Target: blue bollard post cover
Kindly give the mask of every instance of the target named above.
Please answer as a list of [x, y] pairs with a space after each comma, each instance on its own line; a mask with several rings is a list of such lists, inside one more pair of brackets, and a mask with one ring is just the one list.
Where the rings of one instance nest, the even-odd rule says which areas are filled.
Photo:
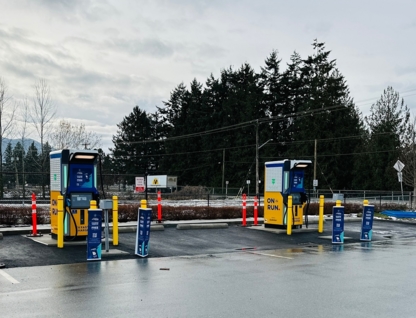
[[149, 248], [150, 230], [151, 222], [152, 208], [139, 208], [138, 215], [138, 221], [136, 235], [135, 255], [142, 257], [148, 257]]
[[342, 206], [334, 206], [333, 209], [332, 213], [333, 219], [332, 240], [332, 244], [343, 244], [344, 242], [344, 207]]
[[374, 205], [365, 205], [363, 209], [362, 221], [361, 228], [361, 235], [360, 240], [363, 241], [371, 241], [372, 237], [372, 230], [374, 215]]
[[88, 210], [88, 224], [87, 247], [87, 261], [101, 260], [101, 241], [102, 219], [102, 209], [94, 209], [92, 210]]

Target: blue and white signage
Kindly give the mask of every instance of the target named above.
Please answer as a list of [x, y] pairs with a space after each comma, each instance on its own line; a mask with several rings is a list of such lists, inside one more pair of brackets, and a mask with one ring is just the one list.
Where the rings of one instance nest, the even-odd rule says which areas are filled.
[[344, 242], [344, 207], [342, 206], [334, 206], [332, 212], [333, 220], [332, 239], [332, 243], [335, 244], [343, 244]]
[[102, 209], [95, 209], [93, 210], [88, 210], [88, 224], [87, 247], [87, 261], [96, 260], [101, 260], [101, 242], [102, 220]]
[[138, 217], [138, 222], [137, 226], [136, 237], [135, 254], [141, 257], [145, 257], [148, 256], [149, 245], [151, 220], [152, 210], [150, 207], [145, 209], [139, 208]]
[[374, 205], [364, 205], [361, 228], [361, 235], [360, 240], [363, 241], [371, 241], [372, 237], [372, 230], [374, 214]]

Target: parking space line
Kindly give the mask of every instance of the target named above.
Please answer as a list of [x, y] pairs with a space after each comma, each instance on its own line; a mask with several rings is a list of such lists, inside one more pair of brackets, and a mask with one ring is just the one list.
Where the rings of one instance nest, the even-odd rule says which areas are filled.
[[246, 251], [246, 253], [248, 253], [252, 254], [265, 256], [279, 258], [288, 259], [292, 260], [294, 258], [290, 257], [283, 256], [272, 254], [258, 252]]
[[11, 282], [11, 283], [15, 284], [19, 284], [20, 282], [15, 279], [10, 275], [3, 270], [0, 269], [0, 275], [1, 275]]

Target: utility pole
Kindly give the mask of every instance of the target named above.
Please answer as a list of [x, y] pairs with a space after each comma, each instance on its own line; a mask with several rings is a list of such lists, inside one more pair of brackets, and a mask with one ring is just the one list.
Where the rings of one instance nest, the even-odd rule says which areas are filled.
[[223, 195], [224, 191], [223, 193], [224, 185], [224, 180], [225, 164], [225, 149], [223, 149], [223, 157], [222, 172], [222, 192], [221, 192]]
[[256, 160], [256, 184], [255, 186], [256, 194], [255, 194], [258, 198], [259, 196], [259, 158], [259, 144], [258, 127], [258, 119], [256, 122]]
[[314, 172], [313, 179], [314, 184], [313, 188], [315, 194], [316, 192], [316, 185], [315, 187], [316, 173], [317, 157], [317, 139], [315, 139], [314, 148]]

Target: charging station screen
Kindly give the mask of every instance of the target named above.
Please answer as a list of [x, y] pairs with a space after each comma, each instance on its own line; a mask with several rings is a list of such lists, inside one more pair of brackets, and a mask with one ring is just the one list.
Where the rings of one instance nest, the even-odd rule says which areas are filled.
[[293, 171], [292, 189], [304, 190], [304, 171]]
[[91, 189], [93, 186], [93, 167], [86, 167], [82, 165], [77, 165], [73, 164], [75, 165], [71, 165], [70, 177], [70, 181], [71, 187], [72, 188]]

